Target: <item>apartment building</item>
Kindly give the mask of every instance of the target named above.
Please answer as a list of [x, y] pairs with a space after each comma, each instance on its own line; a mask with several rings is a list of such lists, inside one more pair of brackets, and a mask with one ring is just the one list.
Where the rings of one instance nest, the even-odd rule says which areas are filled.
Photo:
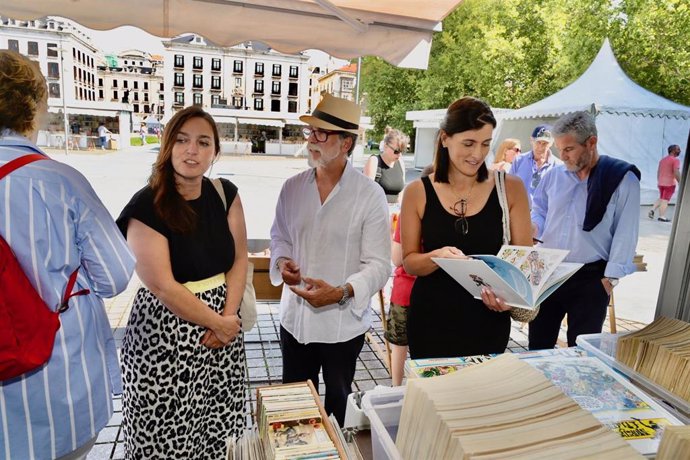
[[323, 93], [327, 92], [337, 97], [355, 101], [356, 80], [357, 68], [357, 64], [352, 63], [333, 70], [329, 71], [324, 74], [320, 73], [315, 74], [316, 78], [316, 84], [312, 85], [311, 105], [315, 106], [321, 98]]
[[260, 43], [250, 42], [230, 47], [219, 46], [198, 35], [191, 34], [164, 41], [164, 75], [167, 89], [164, 94], [164, 120], [168, 119], [178, 110], [192, 104], [201, 106], [212, 115], [218, 124], [222, 139], [228, 140], [252, 140], [263, 142], [274, 140], [301, 141], [301, 123], [297, 117], [307, 111], [310, 91], [309, 82], [308, 56], [300, 54], [290, 55], [277, 52]]
[[97, 102], [118, 102], [130, 104], [135, 132], [139, 130], [139, 124], [143, 123], [148, 120], [159, 120], [163, 117], [164, 93], [165, 89], [164, 78], [164, 60], [162, 55], [154, 55], [142, 50], [127, 50], [115, 55], [104, 55], [98, 65]]
[[[23, 21], [0, 16], [0, 48], [14, 50], [38, 62], [40, 68], [47, 81], [48, 87], [48, 108], [50, 115], [48, 131], [38, 138], [41, 145], [51, 145], [64, 141], [64, 131], [87, 135], [95, 131], [100, 121], [104, 121], [112, 131], [119, 132], [121, 115], [128, 119], [128, 106], [113, 101], [107, 104], [98, 104], [97, 79], [98, 50], [84, 32], [68, 22], [49, 18]], [[61, 133], [59, 137], [50, 133]]]

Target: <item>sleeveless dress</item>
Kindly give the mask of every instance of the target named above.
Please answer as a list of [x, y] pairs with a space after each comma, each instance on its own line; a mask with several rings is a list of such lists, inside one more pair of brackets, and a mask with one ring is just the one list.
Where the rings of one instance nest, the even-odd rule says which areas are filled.
[[[495, 312], [487, 308], [480, 299], [475, 299], [458, 283], [440, 268], [427, 276], [418, 276], [412, 290], [408, 318], [408, 339], [412, 359], [443, 357], [466, 356], [504, 352], [509, 339], [511, 325], [509, 312]], [[469, 233], [463, 236], [455, 231], [454, 223], [457, 217], [445, 209], [439, 200], [429, 178], [425, 177], [422, 181], [425, 189], [426, 202], [422, 226], [422, 238], [424, 251], [431, 251], [446, 246], [455, 246], [468, 255], [477, 254], [497, 254], [502, 244], [503, 233], [502, 222], [502, 213], [496, 189], [493, 189], [485, 206], [478, 214], [467, 217]]]
[[[125, 458], [130, 459], [154, 458], [177, 459], [226, 459], [226, 438], [244, 434], [246, 397], [245, 380], [245, 355], [243, 337], [241, 333], [227, 346], [213, 350], [199, 344], [206, 328], [185, 321], [171, 312], [146, 287], [141, 287], [135, 297], [125, 333], [121, 354], [123, 381], [123, 429], [125, 440]], [[168, 238], [173, 275], [179, 283], [205, 279], [230, 269], [234, 258], [234, 241], [228, 227], [223, 203], [210, 181], [203, 179], [201, 197], [188, 202], [199, 216], [199, 225], [191, 235], [174, 234], [154, 213], [152, 190], [147, 186], [135, 195], [116, 221], [125, 236], [129, 219], [134, 217]], [[195, 295], [219, 314], [224, 309], [227, 285], [223, 284]], [[237, 194], [237, 188], [227, 180], [222, 180], [228, 206]]]
[[374, 180], [382, 187], [386, 195], [388, 203], [396, 203], [398, 196], [403, 189], [405, 185], [401, 162], [397, 160], [391, 168], [385, 162], [380, 155], [375, 155], [377, 158], [377, 172]]

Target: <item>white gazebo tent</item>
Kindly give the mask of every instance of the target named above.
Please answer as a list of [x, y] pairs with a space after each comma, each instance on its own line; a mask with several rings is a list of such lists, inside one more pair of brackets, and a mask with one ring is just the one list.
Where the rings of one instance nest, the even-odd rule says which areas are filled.
[[613, 53], [607, 38], [595, 59], [586, 71], [574, 82], [560, 91], [538, 102], [507, 114], [494, 137], [498, 140], [506, 138], [520, 138], [524, 146], [529, 146], [529, 137], [534, 126], [543, 123], [552, 123], [563, 114], [583, 110], [589, 111], [595, 115], [599, 136], [599, 152], [634, 163], [642, 172], [641, 189], [641, 204], [652, 204], [658, 197], [656, 174], [658, 161], [667, 154], [667, 147], [671, 144], [678, 144], [685, 150], [690, 122], [690, 108], [670, 101], [647, 90], [633, 82], [620, 67]]

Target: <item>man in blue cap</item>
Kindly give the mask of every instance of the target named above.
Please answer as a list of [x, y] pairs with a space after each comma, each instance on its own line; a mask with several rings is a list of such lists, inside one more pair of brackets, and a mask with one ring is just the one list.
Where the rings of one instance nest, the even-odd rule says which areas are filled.
[[552, 133], [552, 129], [550, 125], [538, 125], [532, 132], [531, 140], [532, 150], [519, 155], [514, 161], [511, 168], [511, 174], [519, 176], [522, 180], [528, 193], [531, 205], [533, 196], [536, 189], [544, 174], [553, 167], [562, 163], [551, 151], [550, 148], [554, 141]]

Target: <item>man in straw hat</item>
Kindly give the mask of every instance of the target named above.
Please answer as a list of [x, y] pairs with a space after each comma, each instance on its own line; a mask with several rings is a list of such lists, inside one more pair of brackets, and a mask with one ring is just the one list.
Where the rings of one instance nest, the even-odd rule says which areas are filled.
[[361, 109], [353, 102], [326, 94], [311, 115], [303, 115], [299, 119], [308, 124], [303, 131], [312, 168], [288, 179], [280, 192], [271, 233], [271, 280], [274, 285], [284, 284], [281, 302], [281, 340], [283, 356], [283, 382], [288, 383], [310, 379], [318, 389], [318, 373], [322, 369], [326, 388], [325, 409], [336, 416], [339, 423], [343, 425], [347, 400], [355, 372], [356, 360], [363, 346], [365, 333], [370, 327], [370, 298], [384, 286], [390, 274], [390, 245], [388, 208], [382, 188], [353, 168], [348, 159], [355, 146]]

